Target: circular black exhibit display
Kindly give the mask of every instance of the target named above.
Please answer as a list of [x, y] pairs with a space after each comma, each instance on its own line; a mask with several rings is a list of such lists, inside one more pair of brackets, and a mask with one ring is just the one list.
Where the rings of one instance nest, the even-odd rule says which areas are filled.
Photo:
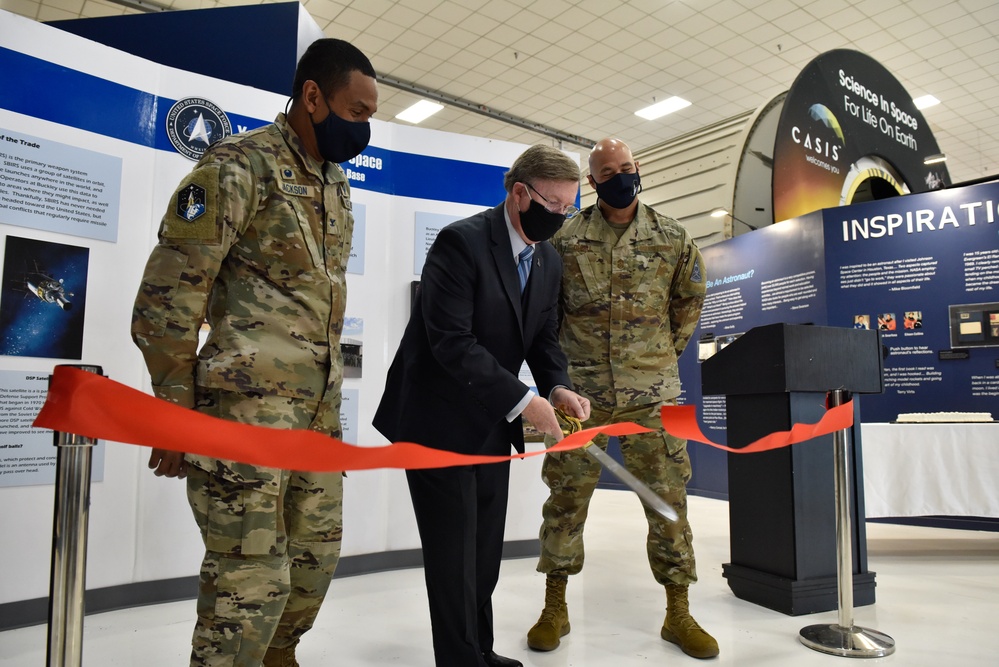
[[818, 210], [912, 192], [925, 192], [949, 185], [950, 179], [944, 163], [925, 164], [927, 158], [940, 154], [940, 149], [925, 119], [901, 84], [879, 63], [863, 53], [842, 49], [822, 54], [809, 63], [795, 80], [784, 102], [775, 138], [773, 165], [773, 213], [777, 222]]

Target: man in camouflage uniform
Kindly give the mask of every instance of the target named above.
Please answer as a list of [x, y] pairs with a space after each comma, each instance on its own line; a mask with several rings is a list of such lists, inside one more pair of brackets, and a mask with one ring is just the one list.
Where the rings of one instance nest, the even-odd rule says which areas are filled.
[[[374, 69], [361, 51], [341, 40], [323, 39], [312, 44], [297, 65], [290, 110], [270, 125], [213, 144], [177, 189], [159, 230], [159, 242], [149, 258], [133, 310], [132, 335], [144, 355], [156, 396], [223, 419], [278, 428], [301, 428], [338, 436], [343, 364], [339, 350], [346, 295], [345, 276], [353, 229], [349, 185], [339, 164], [361, 153], [371, 135], [368, 120], [378, 106]], [[160, 476], [187, 477], [189, 499], [207, 550], [202, 565], [191, 666], [296, 666], [294, 648], [315, 619], [338, 561], [342, 529], [342, 474], [288, 471], [154, 449], [148, 465]], [[206, 319], [211, 332], [199, 353], [198, 332]]]
[[[718, 644], [689, 616], [687, 586], [696, 580], [691, 531], [686, 516], [686, 486], [691, 474], [685, 441], [662, 431], [660, 405], [673, 404], [680, 393], [677, 360], [693, 333], [703, 304], [706, 285], [701, 255], [689, 234], [678, 222], [637, 201], [640, 184], [637, 165], [627, 145], [613, 138], [598, 142], [589, 157], [589, 184], [597, 190], [598, 202], [567, 223], [551, 241], [563, 259], [560, 343], [570, 361], [569, 375], [578, 392], [591, 399], [591, 417], [584, 428], [628, 420], [655, 430], [651, 433], [618, 438], [626, 467], [674, 507], [680, 518], [673, 524], [646, 507], [649, 532], [647, 543], [648, 557], [655, 579], [667, 589], [667, 615], [660, 635], [696, 658], [717, 656]], [[541, 652], [555, 649], [571, 628], [564, 596], [568, 575], [580, 572], [584, 561], [583, 530], [590, 499], [599, 479], [600, 466], [581, 450], [546, 455], [542, 473], [551, 495], [544, 505], [539, 570], [547, 575], [545, 607], [537, 624], [528, 632], [528, 646]], [[593, 444], [606, 449], [606, 436]]]

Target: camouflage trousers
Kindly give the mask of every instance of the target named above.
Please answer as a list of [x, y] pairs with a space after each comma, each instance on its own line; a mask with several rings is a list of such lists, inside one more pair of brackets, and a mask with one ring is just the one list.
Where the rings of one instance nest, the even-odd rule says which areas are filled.
[[[656, 430], [651, 433], [620, 436], [619, 443], [626, 468], [675, 508], [679, 516], [678, 522], [670, 522], [643, 506], [648, 523], [647, 555], [655, 579], [661, 584], [690, 584], [697, 580], [691, 530], [686, 515], [687, 504], [686, 485], [692, 474], [685, 441], [663, 432], [657, 404], [624, 410], [606, 410], [596, 405], [591, 405], [591, 418], [582, 425], [589, 428], [616, 422], [630, 421]], [[541, 476], [551, 492], [543, 507], [543, 522], [540, 532], [541, 554], [537, 570], [546, 574], [572, 575], [582, 571], [584, 559], [583, 532], [591, 497], [600, 477], [601, 466], [581, 449], [545, 455]], [[600, 435], [593, 444], [606, 450], [608, 437]], [[546, 439], [546, 446], [554, 442]]]
[[[191, 456], [188, 477], [188, 498], [207, 550], [201, 566], [196, 625], [192, 642], [191, 667], [259, 667], [268, 648], [293, 647], [312, 626], [327, 591], [339, 558], [342, 533], [342, 473], [321, 473], [260, 469], [260, 480], [247, 473], [248, 465]], [[213, 390], [198, 392], [198, 410], [234, 421], [260, 423], [279, 428], [307, 428], [318, 407], [315, 402], [274, 396], [251, 396]]]

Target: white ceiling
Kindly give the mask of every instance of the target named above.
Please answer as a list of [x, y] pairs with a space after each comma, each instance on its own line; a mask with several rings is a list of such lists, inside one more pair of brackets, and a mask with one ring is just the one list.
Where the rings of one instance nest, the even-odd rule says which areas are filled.
[[[947, 158], [952, 181], [959, 182], [999, 174], [999, 3], [995, 0], [354, 0], [307, 0], [302, 3], [328, 36], [350, 40], [371, 58], [377, 73], [593, 141], [609, 135], [621, 138], [638, 151], [757, 107], [790, 87], [799, 71], [818, 54], [838, 47], [864, 51], [891, 71], [913, 97], [931, 93], [943, 102], [923, 112]], [[451, 106], [420, 124], [425, 127], [525, 143], [558, 143], [547, 136]], [[106, 0], [0, 0], [0, 8], [43, 21], [137, 12]], [[675, 94], [694, 103], [688, 108], [653, 122], [634, 116], [636, 110]], [[382, 84], [378, 118], [390, 120], [419, 97]], [[137, 0], [143, 4], [189, 9], [256, 3], [222, 0]], [[566, 142], [565, 149], [583, 150]]]

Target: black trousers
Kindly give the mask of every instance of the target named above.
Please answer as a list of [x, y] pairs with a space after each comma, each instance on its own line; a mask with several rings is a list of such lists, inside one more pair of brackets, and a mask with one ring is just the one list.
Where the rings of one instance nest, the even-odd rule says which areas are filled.
[[509, 487], [509, 461], [498, 464], [406, 471], [421, 540], [432, 627], [436, 667], [484, 667], [481, 653], [493, 650], [493, 621], [491, 597], [498, 580], [503, 544]]

